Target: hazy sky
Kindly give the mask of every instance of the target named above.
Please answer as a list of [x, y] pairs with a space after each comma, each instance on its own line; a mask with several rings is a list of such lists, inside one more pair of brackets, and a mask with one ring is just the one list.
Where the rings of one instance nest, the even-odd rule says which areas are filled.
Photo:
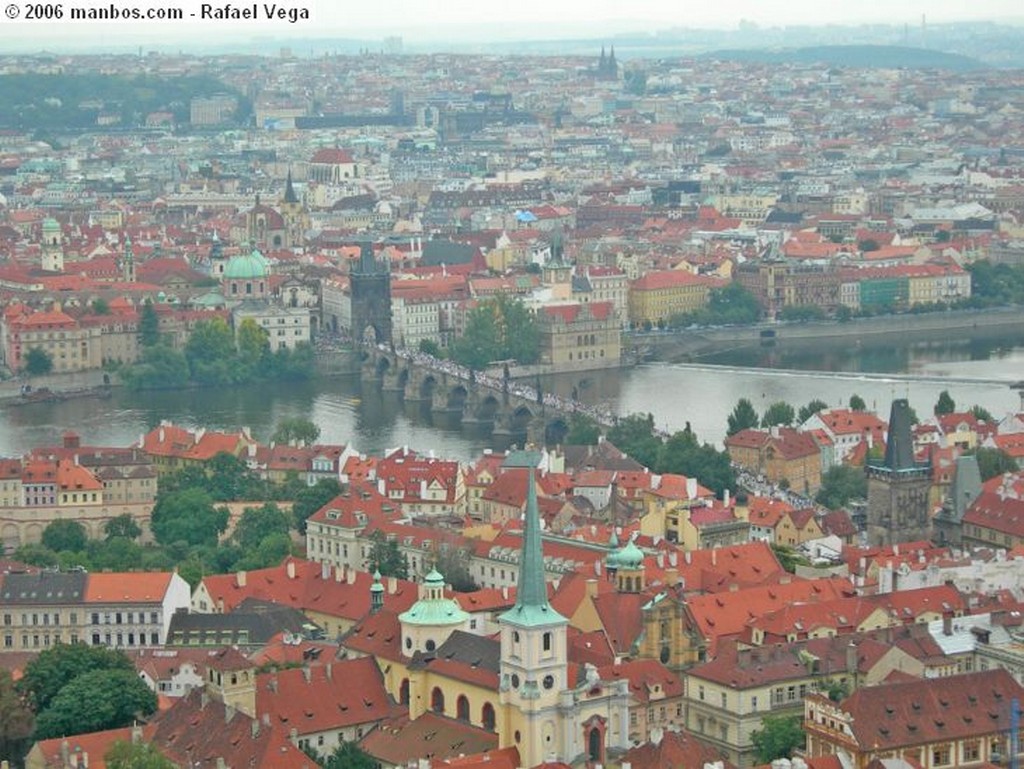
[[[924, 13], [929, 23], [974, 20], [1022, 21], [1021, 0], [882, 0], [715, 0], [708, 2], [677, 0], [497, 0], [279, 0], [278, 6], [309, 9], [312, 21], [243, 21], [135, 22], [53, 23], [0, 20], [0, 50], [23, 49], [48, 40], [55, 49], [64, 41], [120, 49], [126, 46], [181, 43], [270, 34], [278, 39], [290, 37], [376, 37], [398, 33], [410, 41], [449, 40], [465, 35], [471, 39], [546, 38], [681, 27], [735, 28], [742, 19], [766, 26], [877, 23], [919, 26]], [[178, 6], [188, 14], [199, 12], [200, 0], [66, 0], [63, 8]], [[251, 0], [232, 0], [235, 7], [253, 7]], [[257, 15], [263, 17], [263, 2], [256, 2]], [[223, 7], [226, 2], [213, 0], [212, 6]], [[12, 0], [23, 8], [29, 0]]]

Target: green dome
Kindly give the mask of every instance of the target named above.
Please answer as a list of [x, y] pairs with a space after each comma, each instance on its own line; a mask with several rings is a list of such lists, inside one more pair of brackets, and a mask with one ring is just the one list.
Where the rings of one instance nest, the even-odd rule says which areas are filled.
[[373, 578], [373, 582], [370, 588], [371, 592], [375, 593], [384, 591], [384, 587], [381, 581], [381, 575], [378, 569], [374, 571]]
[[228, 262], [224, 271], [224, 278], [230, 280], [242, 280], [265, 279], [269, 273], [269, 263], [258, 250], [254, 249], [251, 253], [233, 256]]
[[424, 626], [445, 626], [462, 624], [468, 621], [469, 616], [454, 599], [443, 597], [444, 578], [435, 568], [425, 577], [426, 597], [420, 599], [407, 611], [399, 616], [400, 623]]
[[45, 232], [60, 232], [60, 225], [54, 218], [48, 217], [43, 220], [42, 225], [42, 230]]
[[642, 567], [644, 556], [643, 552], [637, 547], [632, 539], [617, 553], [617, 562], [620, 568], [628, 570], [636, 570]]

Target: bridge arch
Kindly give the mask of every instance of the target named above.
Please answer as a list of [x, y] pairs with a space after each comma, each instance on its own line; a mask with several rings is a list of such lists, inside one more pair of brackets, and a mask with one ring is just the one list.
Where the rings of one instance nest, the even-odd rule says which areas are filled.
[[569, 420], [561, 415], [547, 421], [544, 427], [544, 441], [546, 446], [555, 446], [564, 444], [566, 438], [570, 430]]

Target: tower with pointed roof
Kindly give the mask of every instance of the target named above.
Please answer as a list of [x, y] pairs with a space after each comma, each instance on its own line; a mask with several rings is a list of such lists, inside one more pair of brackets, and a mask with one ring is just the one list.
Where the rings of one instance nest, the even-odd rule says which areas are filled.
[[391, 277], [386, 261], [377, 258], [372, 243], [364, 243], [361, 247], [361, 253], [358, 262], [350, 268], [351, 328], [352, 339], [362, 342], [368, 337], [368, 333], [371, 329], [374, 343], [390, 343], [392, 338], [391, 295], [390, 289]]
[[132, 283], [136, 282], [136, 274], [133, 247], [130, 237], [126, 236], [123, 253], [119, 263], [122, 281]]
[[499, 616], [501, 648], [499, 701], [510, 706], [517, 717], [511, 729], [512, 744], [518, 748], [524, 766], [536, 766], [555, 756], [564, 759], [564, 734], [560, 728], [559, 708], [560, 694], [568, 686], [567, 641], [568, 621], [549, 604], [544, 569], [539, 515], [534, 473], [540, 457], [536, 452], [523, 451], [511, 455], [505, 462], [506, 467], [528, 467], [529, 475], [521, 552], [515, 605]]
[[907, 399], [895, 399], [892, 404], [885, 453], [881, 461], [869, 461], [867, 465], [868, 489], [867, 524], [868, 545], [881, 546], [910, 541], [929, 540], [932, 536], [929, 496], [931, 484], [931, 467], [929, 461], [919, 462], [915, 457], [911, 432], [911, 410]]
[[292, 172], [289, 167], [284, 194], [278, 205], [279, 210], [284, 222], [285, 236], [285, 245], [289, 247], [295, 247], [304, 245], [306, 231], [310, 225], [309, 217], [303, 202], [296, 193], [293, 182]]

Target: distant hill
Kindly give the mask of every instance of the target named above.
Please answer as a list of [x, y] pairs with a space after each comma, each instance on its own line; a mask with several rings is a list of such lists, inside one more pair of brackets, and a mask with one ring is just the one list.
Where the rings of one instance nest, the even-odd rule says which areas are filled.
[[743, 62], [809, 64], [820, 63], [827, 66], [866, 68], [940, 69], [959, 72], [987, 68], [984, 63], [976, 59], [962, 55], [920, 48], [880, 45], [843, 45], [837, 46], [817, 46], [786, 49], [738, 49], [713, 51], [702, 54], [697, 58], [720, 60], [730, 60]]

